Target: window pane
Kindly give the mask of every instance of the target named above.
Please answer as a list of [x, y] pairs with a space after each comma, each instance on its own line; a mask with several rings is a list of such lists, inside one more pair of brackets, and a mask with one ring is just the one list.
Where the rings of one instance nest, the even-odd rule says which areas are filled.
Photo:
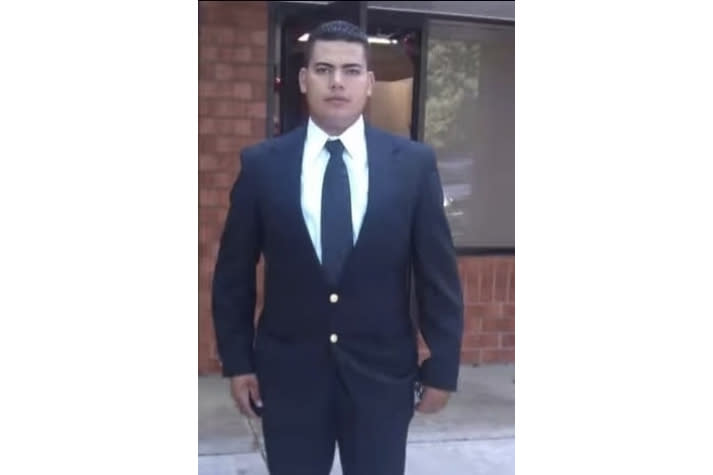
[[514, 247], [514, 28], [438, 21], [432, 21], [429, 33], [424, 134], [425, 141], [435, 147], [445, 196], [445, 206], [456, 246], [497, 247]]
[[368, 8], [377, 8], [429, 13], [451, 14], [502, 19], [514, 21], [515, 11], [515, 2], [499, 0], [497, 1], [410, 1], [398, 0], [396, 1], [368, 1]]

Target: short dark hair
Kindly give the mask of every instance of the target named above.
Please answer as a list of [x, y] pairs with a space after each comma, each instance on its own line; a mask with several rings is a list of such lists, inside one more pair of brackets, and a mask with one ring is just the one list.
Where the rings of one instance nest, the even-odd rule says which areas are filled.
[[370, 55], [368, 37], [364, 31], [357, 26], [349, 22], [341, 20], [337, 20], [321, 24], [309, 33], [309, 37], [306, 46], [304, 56], [304, 66], [308, 66], [312, 56], [315, 42], [319, 40], [324, 41], [342, 41], [360, 43], [364, 48], [366, 63], [368, 66]]

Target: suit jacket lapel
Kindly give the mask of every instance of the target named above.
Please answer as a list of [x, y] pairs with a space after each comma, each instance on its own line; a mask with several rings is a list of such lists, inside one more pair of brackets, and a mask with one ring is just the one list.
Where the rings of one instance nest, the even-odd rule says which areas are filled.
[[289, 216], [294, 219], [289, 223], [295, 227], [295, 252], [303, 253], [321, 272], [321, 266], [304, 219], [301, 203], [301, 187], [302, 159], [306, 135], [306, 126], [300, 126], [282, 137], [277, 143], [275, 152], [278, 156], [283, 157], [278, 166], [282, 168], [284, 175], [284, 188], [276, 191], [285, 194], [288, 207]]
[[384, 214], [379, 210], [388, 204], [388, 184], [390, 158], [394, 151], [394, 143], [389, 136], [365, 124], [369, 180], [368, 187], [367, 208], [359, 235], [352, 255], [356, 254], [362, 248], [370, 245], [372, 239], [378, 236], [379, 230], [378, 217]]

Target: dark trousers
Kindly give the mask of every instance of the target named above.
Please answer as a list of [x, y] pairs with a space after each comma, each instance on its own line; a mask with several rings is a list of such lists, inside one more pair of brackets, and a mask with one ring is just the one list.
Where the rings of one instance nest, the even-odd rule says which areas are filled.
[[336, 449], [338, 449], [344, 475], [404, 475], [408, 427], [414, 413], [413, 379], [397, 382], [374, 379], [364, 372], [337, 363], [338, 359], [332, 350], [325, 349], [322, 355], [311, 354], [311, 365], [293, 364], [288, 360], [279, 361], [281, 351], [266, 352], [258, 358], [258, 374], [264, 406], [262, 420], [268, 467], [271, 475], [328, 475], [332, 467]]

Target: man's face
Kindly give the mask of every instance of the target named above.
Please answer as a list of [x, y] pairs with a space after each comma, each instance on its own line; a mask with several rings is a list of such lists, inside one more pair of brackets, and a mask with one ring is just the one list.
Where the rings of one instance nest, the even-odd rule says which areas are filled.
[[367, 100], [371, 94], [374, 81], [373, 73], [367, 70], [365, 52], [362, 44], [343, 41], [325, 41], [317, 40], [313, 46], [313, 51], [309, 65], [300, 71], [299, 78], [301, 92], [306, 95], [310, 113], [316, 122], [329, 133], [337, 135], [350, 126], [363, 111]]

